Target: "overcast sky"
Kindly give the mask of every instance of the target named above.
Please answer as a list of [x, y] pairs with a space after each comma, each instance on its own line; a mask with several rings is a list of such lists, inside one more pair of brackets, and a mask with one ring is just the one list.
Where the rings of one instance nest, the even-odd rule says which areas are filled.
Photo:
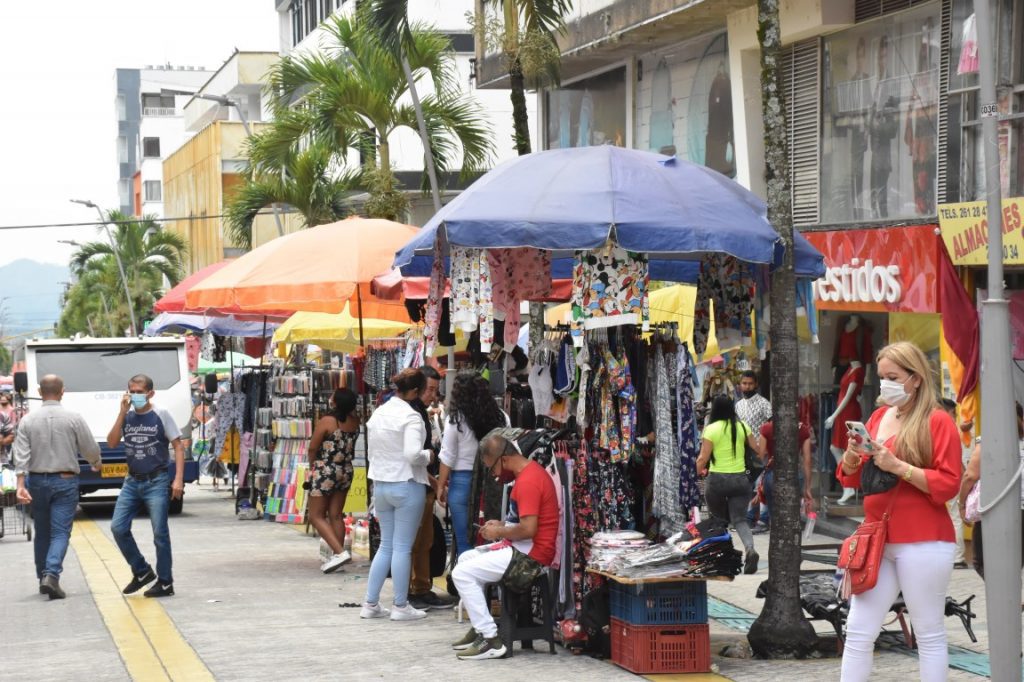
[[[117, 208], [116, 124], [114, 68], [133, 68], [151, 64], [192, 65], [215, 69], [237, 49], [275, 52], [279, 49], [277, 17], [273, 0], [53, 0], [0, 0], [0, 226], [94, 221], [96, 211], [68, 202], [70, 198], [90, 199], [104, 207]], [[0, 230], [0, 265], [21, 258], [66, 265], [73, 248], [57, 242], [62, 239], [90, 240], [98, 237], [94, 227]]]

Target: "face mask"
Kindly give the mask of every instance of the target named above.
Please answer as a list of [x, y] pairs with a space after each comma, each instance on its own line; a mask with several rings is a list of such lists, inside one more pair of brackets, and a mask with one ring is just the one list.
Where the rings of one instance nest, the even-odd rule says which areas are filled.
[[757, 390], [752, 390], [748, 391], [742, 391], [742, 395], [746, 398], [749, 399], [753, 397], [757, 394]]
[[910, 396], [906, 391], [903, 383], [886, 379], [880, 380], [880, 399], [884, 404], [895, 407], [905, 404], [909, 400]]
[[142, 394], [132, 393], [130, 396], [132, 406], [137, 409], [144, 408], [148, 401], [148, 398], [146, 394]]

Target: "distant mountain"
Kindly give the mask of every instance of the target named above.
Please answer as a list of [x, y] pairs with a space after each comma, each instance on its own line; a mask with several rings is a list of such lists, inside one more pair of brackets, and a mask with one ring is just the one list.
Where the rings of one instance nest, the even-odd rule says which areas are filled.
[[68, 266], [21, 259], [0, 266], [0, 322], [4, 336], [53, 327], [60, 317], [60, 297], [69, 278]]

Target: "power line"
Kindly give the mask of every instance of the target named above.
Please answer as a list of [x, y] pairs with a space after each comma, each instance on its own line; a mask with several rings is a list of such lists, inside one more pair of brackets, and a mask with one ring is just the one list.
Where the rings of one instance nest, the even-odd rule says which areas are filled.
[[[96, 221], [90, 222], [59, 223], [49, 224], [7, 225], [0, 226], [0, 230], [39, 229], [66, 227], [75, 227], [94, 226], [99, 227], [112, 224], [127, 224], [145, 222], [193, 221], [210, 219], [225, 218], [228, 214], [220, 214], [216, 215], [155, 218], [142, 218], [114, 221], [100, 222]], [[258, 216], [274, 215], [269, 212], [259, 212]], [[283, 214], [291, 211], [282, 210]]]

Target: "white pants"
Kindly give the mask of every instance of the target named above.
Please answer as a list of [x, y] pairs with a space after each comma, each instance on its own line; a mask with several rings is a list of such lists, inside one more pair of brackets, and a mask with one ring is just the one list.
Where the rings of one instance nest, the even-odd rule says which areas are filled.
[[959, 512], [958, 503], [958, 498], [955, 497], [947, 502], [947, 509], [954, 527], [956, 541], [955, 544], [954, 563], [965, 563], [965, 558], [964, 531], [963, 522]]
[[921, 682], [941, 682], [947, 680], [948, 670], [947, 637], [944, 620], [945, 600], [953, 568], [954, 543], [936, 541], [886, 545], [876, 586], [870, 590], [852, 597], [847, 625], [847, 634], [842, 662], [841, 682], [859, 682], [868, 680], [872, 670], [874, 645], [887, 614], [901, 590], [908, 609], [918, 647]]
[[479, 551], [475, 549], [462, 553], [456, 566], [452, 572], [452, 578], [475, 631], [487, 639], [497, 635], [498, 628], [491, 614], [484, 592], [484, 585], [499, 582], [504, 575], [513, 557], [513, 548], [508, 547], [494, 551]]

